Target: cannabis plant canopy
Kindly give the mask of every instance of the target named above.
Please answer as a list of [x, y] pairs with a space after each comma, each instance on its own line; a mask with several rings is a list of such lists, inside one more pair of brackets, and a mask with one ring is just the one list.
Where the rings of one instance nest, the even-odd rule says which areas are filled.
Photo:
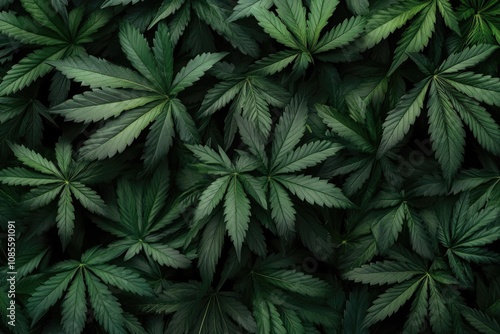
[[218, 334], [451, 333], [500, 334], [500, 0], [0, 0], [0, 303], [0, 333]]

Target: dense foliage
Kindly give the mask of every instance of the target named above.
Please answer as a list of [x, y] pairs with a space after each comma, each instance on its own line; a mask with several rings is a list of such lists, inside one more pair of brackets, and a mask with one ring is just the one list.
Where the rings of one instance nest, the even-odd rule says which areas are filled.
[[7, 272], [7, 220], [16, 220], [16, 327], [7, 324], [8, 282], [0, 279], [1, 333], [147, 333], [151, 334], [234, 333], [500, 333], [500, 81], [499, 76], [500, 0], [232, 0], [0, 0], [0, 163], [1, 271]]

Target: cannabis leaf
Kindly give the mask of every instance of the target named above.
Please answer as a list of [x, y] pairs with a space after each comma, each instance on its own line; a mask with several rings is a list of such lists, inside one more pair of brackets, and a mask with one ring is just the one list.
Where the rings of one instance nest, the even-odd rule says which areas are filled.
[[438, 15], [444, 19], [444, 23], [456, 34], [460, 35], [457, 18], [453, 11], [452, 6], [448, 0], [416, 0], [412, 1], [399, 1], [396, 3], [372, 12], [366, 24], [365, 33], [357, 44], [363, 49], [371, 48], [413, 18], [414, 18], [409, 27], [404, 30], [396, 48], [394, 52], [394, 57], [387, 75], [393, 74], [408, 58], [409, 53], [421, 52], [428, 44], [435, 30]]
[[255, 321], [246, 305], [240, 302], [238, 294], [231, 292], [226, 292], [216, 291], [199, 282], [192, 282], [188, 283], [178, 283], [171, 286], [168, 292], [163, 293], [155, 303], [144, 304], [143, 307], [145, 311], [167, 314], [174, 313], [172, 320], [165, 331], [174, 331], [185, 334], [194, 332], [207, 334], [212, 333], [236, 332], [242, 329], [250, 333], [256, 333], [256, 326]]
[[[500, 214], [498, 206], [491, 205], [487, 205], [483, 208], [477, 204], [471, 205], [469, 198], [469, 192], [464, 192], [454, 206], [444, 206], [440, 208], [436, 208], [436, 218], [439, 222], [438, 233], [437, 237], [441, 243], [447, 250], [446, 255], [450, 266], [453, 272], [462, 283], [471, 286], [473, 281], [472, 267], [468, 263], [473, 263], [484, 264], [498, 262], [500, 259], [497, 253], [491, 251], [484, 247], [500, 238], [500, 228], [498, 225], [498, 221]], [[451, 207], [454, 211], [450, 212]]]
[[272, 74], [281, 71], [291, 63], [295, 62], [293, 71], [295, 76], [301, 76], [314, 60], [314, 57], [324, 53], [344, 46], [355, 40], [364, 30], [364, 19], [360, 16], [347, 19], [322, 35], [323, 30], [332, 16], [338, 4], [338, 1], [319, 0], [310, 2], [306, 20], [306, 10], [301, 1], [285, 0], [275, 0], [276, 11], [278, 15], [262, 6], [252, 6], [251, 11], [261, 27], [274, 39], [288, 48], [257, 61], [255, 68], [259, 73]]
[[258, 130], [264, 138], [268, 137], [270, 133], [272, 124], [272, 116], [269, 110], [270, 107], [283, 108], [289, 101], [290, 95], [285, 88], [269, 78], [258, 75], [246, 74], [228, 67], [219, 68], [214, 67], [215, 70], [220, 70], [215, 75], [225, 80], [215, 85], [208, 91], [201, 105], [199, 112], [200, 118], [214, 114], [218, 110], [226, 106], [232, 101], [224, 122], [228, 125], [229, 132], [224, 133], [225, 141], [225, 147], [229, 147], [234, 139], [237, 130], [236, 121], [237, 116], [241, 116], [250, 122], [255, 124]]
[[146, 40], [134, 26], [126, 23], [121, 26], [119, 36], [122, 49], [136, 71], [90, 56], [72, 58], [51, 63], [66, 76], [91, 87], [92, 91], [81, 94], [51, 109], [51, 112], [64, 116], [66, 120], [89, 123], [115, 118], [109, 121], [86, 141], [80, 152], [84, 159], [103, 159], [121, 152], [137, 138], [142, 131], [152, 122], [143, 153], [144, 164], [147, 171], [151, 171], [166, 154], [173, 142], [175, 120], [175, 129], [182, 140], [188, 143], [195, 143], [199, 141], [199, 134], [194, 122], [183, 103], [177, 97], [178, 93], [191, 86], [210, 68], [225, 55], [225, 53], [201, 54], [191, 60], [174, 76], [173, 69], [173, 49], [166, 24], [159, 25], [155, 35], [153, 51]]
[[[165, 204], [168, 197], [169, 181], [168, 171], [162, 165], [154, 173], [149, 183], [145, 184], [122, 179], [118, 182], [116, 190], [117, 194], [116, 206], [110, 206], [110, 210], [114, 215], [108, 215], [108, 219], [96, 219], [96, 223], [104, 230], [109, 232], [120, 239], [107, 246], [119, 255], [125, 253], [124, 260], [129, 260], [141, 252], [161, 265], [165, 265], [175, 268], [185, 268], [190, 266], [190, 259], [175, 248], [182, 244], [182, 240], [178, 241], [173, 238], [174, 234], [182, 226], [172, 226], [174, 220], [180, 216], [185, 208], [185, 203], [175, 203], [170, 205], [167, 212]], [[166, 241], [165, 236], [170, 236], [171, 245]], [[170, 228], [167, 233], [163, 232], [166, 227]]]
[[[500, 129], [486, 109], [479, 102], [500, 106], [500, 82], [498, 78], [466, 71], [463, 70], [477, 64], [491, 55], [497, 47], [489, 45], [476, 45], [451, 55], [437, 67], [431, 71], [427, 71], [427, 76], [416, 84], [409, 92], [402, 97], [396, 107], [389, 112], [383, 126], [384, 130], [378, 153], [379, 158], [402, 140], [420, 114], [423, 107], [426, 95], [428, 95], [427, 105], [429, 121], [429, 130], [433, 149], [442, 169], [445, 180], [450, 183], [460, 167], [463, 160], [465, 141], [465, 131], [462, 125], [462, 120], [468, 126], [481, 146], [492, 153], [498, 155], [500, 151], [496, 144], [500, 139]], [[429, 60], [419, 55], [413, 55], [412, 59], [418, 64], [421, 69], [425, 68], [424, 64], [431, 64]]]
[[476, 1], [462, 1], [460, 5], [457, 9], [457, 15], [463, 35], [462, 41], [465, 46], [487, 43], [490, 44], [496, 44], [500, 43], [500, 23], [498, 19], [498, 16], [500, 12], [500, 2], [496, 0], [494, 1], [489, 1], [480, 0]]
[[[35, 152], [21, 145], [12, 144], [11, 148], [15, 156], [25, 165], [35, 171], [20, 167], [10, 167], [0, 171], [0, 182], [13, 186], [29, 186], [34, 187], [27, 196], [23, 204], [30, 209], [35, 209], [45, 206], [58, 197], [58, 207], [56, 221], [63, 248], [67, 246], [73, 235], [75, 218], [75, 208], [73, 202], [74, 198], [85, 208], [91, 212], [105, 216], [107, 208], [104, 202], [97, 192], [88, 187], [85, 183], [92, 182], [92, 177], [89, 172], [90, 163], [72, 159], [72, 145], [62, 136], [55, 148], [57, 165]], [[98, 174], [93, 177], [98, 180]]]
[[117, 256], [116, 252], [112, 254], [105, 250], [94, 247], [83, 253], [80, 261], [70, 260], [57, 263], [50, 270], [51, 276], [37, 288], [28, 301], [27, 306], [34, 322], [38, 321], [48, 309], [64, 296], [62, 304], [62, 326], [65, 332], [80, 333], [84, 330], [87, 310], [87, 297], [90, 301], [90, 306], [94, 313], [98, 323], [109, 333], [121, 333], [125, 332], [126, 321], [121, 304], [108, 286], [112, 286], [116, 289], [141, 296], [152, 296], [153, 292], [147, 283], [138, 273], [133, 270], [107, 263], [111, 259]]
[[393, 285], [375, 299], [364, 320], [364, 325], [368, 326], [384, 319], [392, 315], [402, 307], [407, 301], [413, 297], [410, 312], [405, 324], [405, 330], [409, 332], [417, 332], [421, 330], [427, 316], [430, 316], [430, 323], [434, 332], [449, 333], [452, 319], [448, 304], [454, 303], [452, 289], [458, 282], [455, 278], [445, 272], [436, 262], [430, 265], [426, 261], [403, 249], [398, 249], [391, 252], [389, 256], [395, 259], [367, 264], [345, 273], [345, 278], [365, 284], [376, 285], [389, 284]]
[[[86, 21], [82, 20], [86, 10], [83, 6], [75, 8], [68, 13], [66, 7], [62, 7], [64, 15], [56, 12], [49, 2], [42, 0], [21, 0], [25, 11], [29, 13], [31, 17], [21, 16], [5, 11], [0, 12], [0, 32], [25, 44], [35, 45], [40, 47], [22, 59], [9, 70], [0, 83], [0, 95], [4, 96], [17, 92], [51, 71], [52, 67], [46, 62], [73, 56], [86, 54], [84, 44], [92, 42], [97, 31], [111, 19], [110, 11], [97, 10], [88, 15]], [[52, 90], [58, 82], [54, 80]]]

